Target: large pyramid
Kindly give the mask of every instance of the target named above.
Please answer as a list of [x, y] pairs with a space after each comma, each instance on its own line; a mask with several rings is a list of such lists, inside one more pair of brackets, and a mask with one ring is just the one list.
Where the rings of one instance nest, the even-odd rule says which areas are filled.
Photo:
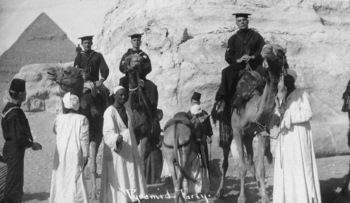
[[67, 38], [67, 34], [45, 13], [41, 13], [25, 30], [14, 44], [0, 56], [0, 72], [7, 73], [17, 73], [21, 67], [28, 64], [43, 63], [56, 63], [73, 61], [75, 56], [75, 46], [73, 42]]

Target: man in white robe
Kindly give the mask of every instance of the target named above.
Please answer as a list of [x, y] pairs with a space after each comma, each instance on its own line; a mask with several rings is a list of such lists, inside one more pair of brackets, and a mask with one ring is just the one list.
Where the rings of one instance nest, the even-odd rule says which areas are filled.
[[89, 124], [86, 117], [77, 113], [79, 106], [79, 99], [76, 95], [72, 95], [67, 92], [63, 98], [64, 114], [59, 114], [56, 119], [54, 125], [53, 130], [56, 135], [56, 145], [53, 168], [49, 203], [88, 203], [88, 198], [84, 174], [82, 172], [88, 160], [89, 132]]
[[282, 117], [276, 150], [274, 173], [273, 203], [321, 203], [320, 187], [316, 162], [313, 146], [312, 134], [311, 132], [310, 121], [312, 117], [312, 113], [308, 94], [295, 88], [296, 72], [289, 70], [289, 74], [285, 78], [285, 84], [287, 88], [287, 94], [285, 106], [282, 105], [278, 110]]
[[146, 184], [140, 157], [137, 147], [135, 136], [133, 130], [131, 119], [132, 112], [129, 106], [126, 104], [128, 97], [126, 90], [122, 87], [118, 86], [111, 92], [114, 95], [115, 103], [107, 108], [104, 114], [103, 134], [104, 146], [104, 152], [102, 164], [101, 189], [100, 194], [100, 203], [121, 203], [136, 202], [141, 199], [146, 195]]

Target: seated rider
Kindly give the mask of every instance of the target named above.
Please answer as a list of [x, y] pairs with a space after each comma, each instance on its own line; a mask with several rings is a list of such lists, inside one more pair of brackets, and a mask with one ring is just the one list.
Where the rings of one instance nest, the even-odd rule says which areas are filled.
[[264, 40], [260, 34], [252, 29], [249, 29], [248, 26], [249, 23], [248, 16], [252, 14], [244, 13], [233, 13], [236, 17], [236, 24], [239, 29], [234, 35], [230, 37], [228, 41], [228, 46], [225, 55], [225, 59], [230, 65], [222, 70], [221, 84], [215, 98], [216, 102], [219, 102], [218, 113], [222, 116], [227, 117], [224, 112], [231, 113], [233, 108], [240, 107], [246, 98], [242, 98], [242, 95], [236, 94], [236, 88], [239, 80], [246, 71], [246, 68], [251, 69], [256, 71], [262, 75], [265, 72], [262, 67], [263, 57], [262, 59], [261, 52], [262, 48], [265, 44]]
[[[80, 38], [83, 49], [79, 54], [78, 52], [74, 62], [74, 67], [79, 68], [83, 70], [83, 76], [85, 85], [83, 86], [88, 88], [86, 89], [91, 89], [93, 95], [96, 96], [98, 92], [99, 94], [107, 104], [109, 97], [109, 92], [107, 88], [102, 84], [107, 78], [109, 74], [109, 69], [106, 63], [102, 54], [91, 49], [93, 36], [85, 36]], [[101, 78], [99, 77], [101, 72]]]
[[146, 94], [146, 95], [150, 101], [151, 109], [154, 118], [158, 117], [157, 116], [158, 94], [157, 86], [151, 81], [147, 79], [146, 78], [147, 74], [149, 74], [152, 70], [151, 61], [148, 55], [140, 49], [140, 47], [142, 43], [141, 39], [143, 34], [133, 34], [131, 35], [127, 36], [131, 38], [131, 42], [132, 48], [128, 49], [126, 53], [123, 56], [120, 62], [119, 70], [126, 75], [120, 79], [119, 85], [124, 87], [127, 90], [129, 90], [129, 81], [127, 69], [127, 63], [126, 58], [131, 55], [133, 54], [137, 54], [142, 57], [141, 58], [141, 70], [143, 70], [139, 73], [140, 81], [140, 86], [145, 89], [144, 90]]

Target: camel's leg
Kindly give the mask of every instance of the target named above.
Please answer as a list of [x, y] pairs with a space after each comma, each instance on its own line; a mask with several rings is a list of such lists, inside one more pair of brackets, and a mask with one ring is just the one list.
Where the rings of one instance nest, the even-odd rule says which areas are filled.
[[[98, 191], [96, 182], [97, 176], [97, 165], [96, 161], [99, 145], [100, 147], [101, 140], [99, 139], [94, 139], [96, 140], [91, 140], [89, 147], [89, 152], [90, 164], [89, 164], [91, 176], [92, 186], [92, 195], [91, 193], [92, 199], [97, 200], [98, 198]], [[98, 135], [96, 134], [92, 136], [101, 136], [103, 135]]]
[[247, 155], [247, 166], [255, 178], [256, 171], [255, 173], [254, 161], [254, 157], [253, 142], [253, 136], [247, 135], [244, 139], [244, 144], [246, 149]]
[[257, 172], [256, 177], [259, 183], [260, 187], [261, 197], [262, 203], [266, 203], [269, 202], [269, 197], [266, 191], [265, 178], [265, 173], [264, 158], [266, 146], [266, 139], [268, 138], [261, 136], [259, 136], [258, 139], [258, 149]]
[[348, 192], [350, 179], [350, 162], [349, 164], [349, 170], [346, 181], [344, 184], [340, 193], [341, 195], [346, 196]]
[[149, 138], [145, 137], [141, 139], [139, 144], [138, 147], [139, 152], [141, 159], [142, 165], [142, 169], [144, 172], [145, 175], [145, 169], [146, 171], [145, 164], [145, 157], [146, 149], [148, 141], [148, 139]]
[[[217, 199], [218, 198], [222, 198], [223, 196], [223, 189], [225, 181], [225, 178], [228, 167], [228, 158], [230, 150], [230, 147], [224, 147], [222, 148], [223, 152], [223, 159], [222, 168], [221, 175], [222, 173], [220, 184], [216, 194]], [[230, 144], [231, 146], [231, 143]]]
[[247, 169], [245, 161], [244, 152], [243, 139], [242, 141], [243, 137], [239, 129], [233, 129], [234, 136], [237, 148], [238, 156], [239, 154], [239, 176], [241, 180], [240, 194], [238, 198], [238, 203], [245, 203], [246, 200], [244, 187], [245, 185], [245, 177], [247, 173]]

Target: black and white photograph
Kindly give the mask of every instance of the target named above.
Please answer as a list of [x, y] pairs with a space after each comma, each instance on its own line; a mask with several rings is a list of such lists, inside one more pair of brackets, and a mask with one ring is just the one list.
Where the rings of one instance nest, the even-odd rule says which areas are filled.
[[103, 0], [0, 0], [0, 115], [1, 119], [0, 142], [0, 203], [279, 203], [350, 203], [350, 1], [346, 0]]

